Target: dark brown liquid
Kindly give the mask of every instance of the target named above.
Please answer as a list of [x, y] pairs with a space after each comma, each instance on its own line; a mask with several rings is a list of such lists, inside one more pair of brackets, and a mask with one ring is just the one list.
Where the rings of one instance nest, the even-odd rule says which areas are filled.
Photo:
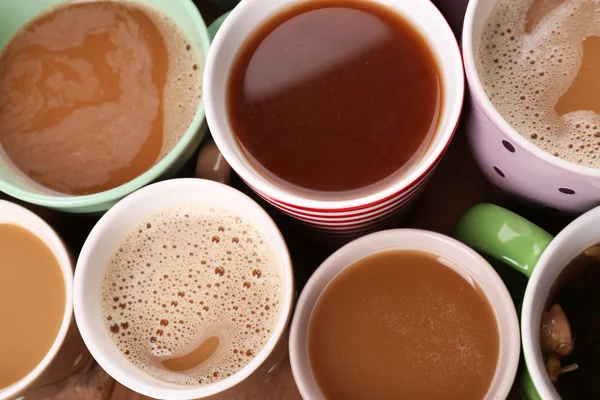
[[250, 38], [239, 55], [231, 72], [228, 90], [229, 116], [233, 129], [247, 156], [259, 171], [275, 183], [292, 191], [308, 192], [314, 196], [328, 192], [349, 192], [367, 188], [379, 182], [396, 179], [417, 163], [428, 145], [436, 128], [442, 99], [441, 80], [437, 63], [425, 40], [410, 23], [387, 8], [373, 3], [353, 0], [317, 0], [303, 3], [280, 14], [269, 21]]
[[165, 138], [165, 124], [164, 95], [169, 71], [170, 55], [161, 30], [169, 30], [156, 24], [162, 17], [147, 12], [133, 3], [98, 1], [61, 6], [31, 22], [13, 38], [0, 57], [0, 143], [15, 166], [39, 184], [60, 192], [79, 195], [99, 192], [122, 185], [148, 170], [159, 159]]
[[599, 339], [600, 325], [600, 260], [595, 257], [588, 257], [582, 254], [569, 263], [557, 280], [549, 296], [548, 310], [552, 304], [559, 304], [570, 323], [572, 336], [574, 340], [572, 355], [560, 360], [562, 368], [576, 363], [580, 367], [574, 371], [559, 375], [555, 385], [556, 389], [564, 400], [577, 399], [600, 399], [600, 343]]
[[428, 399], [453, 400], [483, 399], [494, 376], [499, 353], [499, 336], [493, 311], [482, 291], [430, 254], [413, 251], [387, 251], [360, 260], [338, 275], [321, 295], [311, 318], [308, 343], [312, 370], [319, 386], [328, 400]]

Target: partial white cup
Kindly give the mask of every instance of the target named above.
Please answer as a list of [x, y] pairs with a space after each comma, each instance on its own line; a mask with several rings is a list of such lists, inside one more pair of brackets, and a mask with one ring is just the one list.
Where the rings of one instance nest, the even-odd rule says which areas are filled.
[[28, 374], [13, 385], [0, 389], [0, 400], [10, 400], [22, 397], [28, 399], [39, 398], [35, 391], [44, 386], [54, 384], [76, 372], [78, 368], [82, 366], [89, 357], [89, 355], [83, 346], [73, 319], [73, 266], [68, 252], [62, 241], [53, 229], [42, 219], [34, 213], [19, 205], [6, 201], [0, 200], [0, 224], [14, 224], [29, 231], [42, 240], [56, 258], [61, 269], [65, 290], [65, 307], [59, 331], [53, 343], [48, 352], [39, 364]]
[[436, 255], [446, 260], [445, 264], [467, 279], [472, 280], [483, 290], [495, 314], [499, 336], [499, 356], [495, 374], [485, 400], [504, 400], [511, 390], [519, 362], [520, 349], [519, 326], [514, 304], [503, 282], [493, 268], [477, 253], [458, 241], [440, 234], [427, 231], [406, 229], [384, 231], [368, 235], [354, 241], [341, 248], [323, 262], [307, 283], [300, 296], [292, 323], [289, 349], [292, 369], [295, 381], [304, 399], [321, 400], [325, 399], [317, 384], [311, 369], [308, 351], [308, 334], [311, 317], [319, 297], [328, 284], [335, 279], [336, 275], [358, 260], [378, 252], [402, 249], [418, 250]]
[[[203, 399], [216, 395], [223, 399], [232, 398], [230, 393], [258, 371], [262, 371], [267, 363], [281, 361], [270, 358], [280, 344], [287, 341], [287, 329], [293, 308], [294, 288], [292, 265], [286, 244], [278, 228], [266, 212], [254, 201], [239, 191], [215, 182], [198, 179], [176, 179], [150, 185], [130, 195], [118, 203], [105, 214], [93, 229], [85, 242], [77, 263], [74, 285], [74, 301], [75, 315], [83, 338], [91, 353], [103, 369], [120, 383], [134, 391], [153, 398], [170, 400]], [[197, 387], [179, 386], [160, 381], [136, 368], [114, 344], [101, 312], [101, 286], [105, 270], [111, 258], [126, 236], [142, 221], [154, 214], [171, 207], [193, 203], [210, 204], [230, 210], [258, 228], [273, 247], [281, 266], [285, 289], [281, 314], [271, 337], [254, 359], [237, 373], [219, 382]]]
[[553, 284], [570, 261], [579, 255], [586, 249], [600, 242], [600, 206], [583, 215], [570, 224], [555, 237], [544, 251], [536, 264], [528, 283], [522, 307], [521, 320], [523, 350], [529, 373], [537, 391], [541, 399], [554, 400], [559, 400], [560, 397], [548, 376], [540, 343], [540, 330], [542, 315], [546, 310], [546, 303]]

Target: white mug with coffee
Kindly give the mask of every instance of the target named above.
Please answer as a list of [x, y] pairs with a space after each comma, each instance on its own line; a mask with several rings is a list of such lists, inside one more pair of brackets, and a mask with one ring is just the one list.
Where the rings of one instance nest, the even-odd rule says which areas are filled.
[[44, 399], [54, 395], [60, 388], [60, 383], [78, 371], [90, 358], [73, 319], [73, 266], [67, 249], [55, 231], [41, 218], [25, 208], [11, 202], [0, 200], [0, 253], [3, 257], [0, 269], [3, 275], [0, 298], [2, 304], [0, 313], [3, 319], [3, 330], [0, 361], [0, 400], [10, 400], [22, 397], [28, 400]]
[[[435, 398], [439, 389], [449, 398], [464, 398], [505, 399], [511, 390], [519, 361], [520, 345], [517, 315], [509, 293], [497, 273], [479, 254], [453, 239], [433, 232], [408, 229], [374, 232], [348, 244], [326, 259], [311, 277], [300, 295], [291, 328], [290, 343], [290, 359], [295, 381], [303, 398], [313, 400], [345, 398], [349, 387], [362, 398], [368, 398], [368, 393], [376, 393], [375, 398], [387, 397], [394, 390], [411, 398]], [[345, 318], [351, 329], [335, 330]], [[332, 300], [336, 295], [338, 303], [337, 307]], [[319, 349], [324, 342], [329, 345]]]
[[476, 158], [484, 173], [501, 190], [551, 208], [574, 213], [584, 212], [600, 203], [600, 127], [599, 104], [594, 89], [600, 66], [595, 60], [600, 42], [600, 30], [596, 21], [598, 6], [595, 2], [579, 1], [471, 0], [466, 13], [462, 40], [465, 68], [471, 95], [471, 109], [467, 119], [468, 136]]
[[231, 398], [249, 382], [267, 378], [272, 369], [284, 359], [287, 342], [287, 328], [292, 309], [294, 290], [292, 267], [286, 244], [278, 229], [266, 212], [247, 196], [225, 185], [200, 179], [177, 179], [151, 185], [125, 198], [102, 217], [85, 242], [77, 264], [74, 295], [75, 313], [83, 338], [95, 359], [112, 377], [135, 392], [161, 399]]

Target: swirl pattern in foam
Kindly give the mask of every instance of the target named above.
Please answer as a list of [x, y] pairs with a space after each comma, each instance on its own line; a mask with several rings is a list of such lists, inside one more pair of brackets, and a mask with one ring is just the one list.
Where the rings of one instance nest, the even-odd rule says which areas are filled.
[[[257, 228], [225, 209], [215, 206], [193, 204], [165, 210], [145, 220], [123, 240], [121, 246], [112, 257], [104, 276], [102, 295], [102, 312], [114, 343], [133, 364], [156, 379], [178, 385], [195, 386], [219, 381], [239, 371], [264, 347], [280, 317], [283, 288], [282, 266], [271, 246]], [[188, 358], [190, 354], [202, 362], [198, 365]]]
[[477, 69], [485, 90], [494, 106], [508, 123], [520, 134], [538, 147], [555, 156], [580, 165], [600, 169], [600, 1], [580, 0], [500, 0], [491, 14], [483, 30], [476, 54]]
[[43, 192], [83, 195], [101, 192], [120, 186], [143, 174], [172, 151], [191, 126], [200, 106], [202, 91], [202, 64], [191, 39], [168, 17], [147, 3], [137, 1], [104, 1], [66, 2], [42, 14], [21, 29], [0, 52], [0, 145], [3, 161], [19, 177]]

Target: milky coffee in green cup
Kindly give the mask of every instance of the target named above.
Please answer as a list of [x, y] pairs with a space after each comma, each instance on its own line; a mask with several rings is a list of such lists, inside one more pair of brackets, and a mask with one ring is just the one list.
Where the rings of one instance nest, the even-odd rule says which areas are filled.
[[[68, 195], [47, 189], [29, 179], [25, 174], [14, 166], [0, 145], [0, 191], [24, 201], [63, 211], [77, 213], [92, 213], [105, 211], [122, 198], [134, 191], [154, 181], [166, 178], [173, 175], [194, 153], [206, 131], [204, 108], [203, 102], [201, 101], [191, 124], [171, 150], [148, 170], [126, 183], [113, 189], [87, 195]], [[135, 0], [134, 4], [146, 5], [154, 9], [176, 24], [181, 32], [185, 36], [198, 58], [198, 68], [203, 69], [210, 42], [206, 26], [192, 0]], [[29, 0], [25, 1], [0, 1], [0, 49], [4, 48], [19, 31], [28, 23], [54, 7], [70, 3], [64, 0]]]

